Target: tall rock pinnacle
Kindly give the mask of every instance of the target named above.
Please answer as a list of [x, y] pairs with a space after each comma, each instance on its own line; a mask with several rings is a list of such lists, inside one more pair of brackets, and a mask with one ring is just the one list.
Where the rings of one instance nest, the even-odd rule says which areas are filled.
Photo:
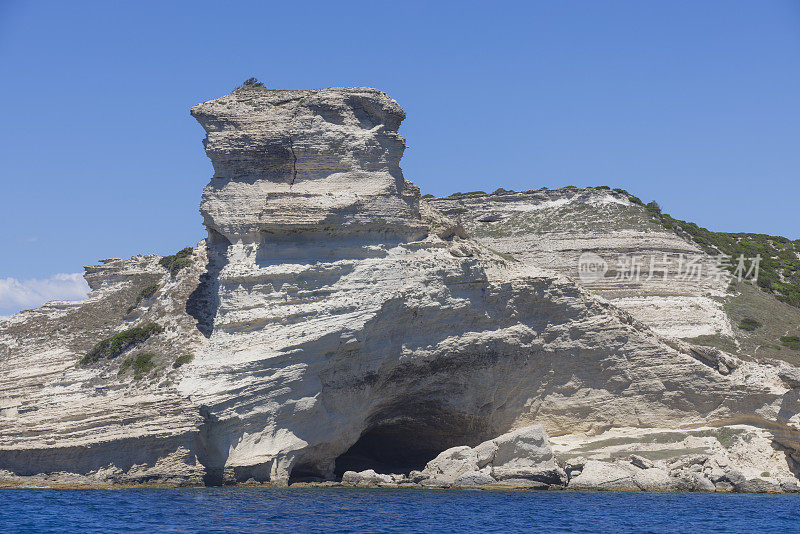
[[397, 103], [383, 92], [370, 88], [336, 88], [296, 91], [270, 90], [260, 86], [243, 86], [229, 95], [194, 106], [190, 112], [206, 130], [205, 148], [216, 172], [203, 194], [201, 209], [207, 228], [226, 237], [229, 242], [252, 242], [299, 231], [327, 234], [371, 233], [418, 234], [422, 228], [419, 218], [419, 189], [404, 178], [399, 165], [406, 143], [397, 131], [406, 114]]

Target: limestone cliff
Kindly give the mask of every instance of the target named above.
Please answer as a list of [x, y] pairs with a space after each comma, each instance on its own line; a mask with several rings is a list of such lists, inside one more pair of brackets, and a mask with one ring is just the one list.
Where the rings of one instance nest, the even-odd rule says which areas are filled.
[[[222, 98], [194, 106], [192, 114], [208, 132], [204, 145], [216, 171], [200, 202], [209, 238], [182, 256], [160, 261], [154, 256], [111, 261], [86, 271], [94, 292], [85, 303], [48, 305], [0, 323], [0, 468], [19, 476], [63, 471], [110, 481], [230, 482], [251, 480], [272, 483], [339, 478], [345, 471], [367, 469], [411, 473], [454, 446], [471, 447], [535, 423], [548, 432], [562, 460], [600, 435], [646, 435], [655, 431], [742, 425], [775, 448], [768, 460], [779, 475], [791, 478], [798, 425], [797, 396], [787, 363], [750, 361], [719, 351], [698, 352], [692, 345], [663, 337], [670, 329], [659, 328], [658, 312], [599, 297], [580, 286], [560, 264], [566, 261], [526, 235], [494, 239], [470, 220], [448, 218], [449, 200], [426, 203], [398, 167], [405, 143], [397, 132], [405, 113], [387, 94], [368, 88], [336, 88], [308, 91], [275, 91], [248, 85]], [[698, 298], [704, 326], [720, 323], [713, 301]], [[526, 251], [522, 262], [508, 258], [511, 243]], [[535, 211], [529, 199], [521, 198], [511, 212]], [[638, 247], [646, 237], [632, 232], [628, 242]], [[668, 298], [693, 298], [673, 288]], [[569, 229], [552, 242], [562, 249]], [[498, 211], [491, 203], [466, 209]], [[676, 330], [691, 328], [665, 317]], [[673, 239], [674, 247], [692, 248]]]

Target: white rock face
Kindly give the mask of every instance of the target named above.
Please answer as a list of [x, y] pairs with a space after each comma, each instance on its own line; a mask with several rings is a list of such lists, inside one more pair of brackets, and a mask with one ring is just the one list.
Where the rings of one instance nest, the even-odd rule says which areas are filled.
[[[704, 335], [732, 335], [730, 324], [720, 302], [725, 295], [730, 276], [727, 272], [709, 276], [716, 262], [695, 244], [661, 227], [642, 206], [631, 202], [624, 193], [602, 189], [561, 189], [454, 196], [429, 200], [436, 208], [457, 218], [471, 236], [500, 252], [510, 254], [522, 262], [552, 269], [571, 278], [591, 292], [627, 311], [661, 335], [679, 338], [689, 338]], [[580, 277], [579, 260], [583, 252], [596, 255], [605, 260], [608, 270], [602, 278]], [[687, 267], [692, 259], [701, 270], [701, 277], [689, 276], [679, 280], [678, 271], [695, 273]], [[630, 264], [626, 258], [637, 258]]]
[[674, 479], [670, 477], [668, 473], [662, 469], [652, 467], [650, 468], [645, 468], [635, 472], [632, 477], [633, 484], [644, 491], [663, 491], [677, 488]]
[[[158, 263], [158, 256], [139, 256], [126, 260], [105, 260], [102, 266], [86, 267], [86, 278], [92, 290], [87, 301], [76, 303], [50, 303], [39, 309], [19, 313], [0, 325], [0, 467], [24, 476], [65, 471], [89, 476], [89, 480], [111, 480], [119, 482], [164, 481], [200, 483], [205, 470], [197, 459], [195, 442], [202, 419], [196, 406], [169, 384], [183, 370], [172, 370], [173, 361], [180, 355], [193, 352], [203, 338], [196, 330], [194, 319], [185, 313], [186, 302], [196, 285], [206, 256], [202, 247], [194, 252], [194, 265], [172, 277]], [[77, 361], [98, 341], [130, 327], [155, 321], [165, 330], [126, 355], [102, 365], [80, 366]], [[156, 352], [155, 362], [166, 371], [134, 381], [131, 370], [120, 374], [120, 365], [131, 353]], [[157, 289], [152, 297], [140, 300], [140, 291], [156, 283]]]
[[633, 466], [623, 465], [592, 460], [588, 460], [579, 476], [570, 480], [568, 487], [575, 489], [607, 489], [628, 490], [639, 489], [635, 482], [633, 477], [635, 472]]
[[529, 479], [552, 483], [566, 483], [566, 476], [562, 469], [557, 465], [546, 433], [541, 425], [534, 425], [505, 434], [491, 441], [496, 447], [491, 463], [491, 474], [496, 480], [513, 479]]
[[342, 477], [342, 483], [350, 485], [359, 485], [370, 486], [382, 484], [390, 484], [394, 482], [392, 476], [384, 474], [379, 474], [370, 469], [359, 472], [349, 471], [345, 472]]
[[523, 480], [560, 485], [566, 483], [566, 474], [557, 464], [546, 433], [542, 425], [532, 425], [502, 435], [492, 440], [488, 440], [473, 448], [466, 446], [454, 447], [443, 452], [429, 462], [420, 474], [420, 478], [441, 485], [483, 485], [503, 481]]
[[[339, 88], [310, 91], [272, 91], [250, 86], [191, 110], [207, 131], [206, 149], [216, 172], [203, 193], [201, 209], [209, 236], [188, 258], [189, 265], [172, 276], [151, 256], [116, 261], [88, 271], [93, 290], [88, 302], [65, 309], [50, 306], [0, 322], [0, 468], [20, 475], [66, 471], [113, 480], [249, 481], [279, 483], [365, 472], [406, 473], [440, 457], [447, 484], [482, 479], [476, 472], [506, 483], [563, 483], [567, 476], [554, 459], [547, 436], [577, 443], [617, 428], [664, 429], [743, 422], [764, 429], [764, 440], [797, 449], [797, 396], [779, 376], [774, 364], [728, 362], [724, 374], [718, 364], [726, 355], [703, 356], [676, 342], [668, 343], [632, 315], [592, 295], [544, 261], [511, 262], [467, 236], [457, 224], [418, 199], [418, 189], [403, 178], [398, 164], [405, 144], [397, 132], [404, 113], [388, 95], [370, 88]], [[165, 329], [115, 358], [80, 366], [79, 359], [102, 338], [154, 321]], [[143, 353], [153, 353], [156, 366], [137, 381], [120, 364]], [[194, 361], [173, 369], [177, 356], [191, 352]], [[137, 302], [138, 294], [155, 282], [156, 293]]]
[[496, 483], [496, 480], [489, 475], [480, 471], [470, 471], [462, 474], [453, 481], [453, 486], [482, 486]]
[[406, 114], [398, 104], [384, 93], [373, 88], [335, 88], [305, 91], [275, 91], [257, 87], [245, 87], [225, 97], [193, 106], [191, 113], [207, 131], [206, 148], [216, 173], [202, 195], [201, 210], [207, 227], [219, 233], [232, 243], [244, 242], [261, 244], [266, 238], [289, 237], [290, 245], [301, 245], [293, 239], [298, 231], [323, 238], [338, 234], [367, 233], [412, 235], [423, 233], [418, 210], [418, 188], [404, 179], [399, 165], [406, 143], [397, 131]]

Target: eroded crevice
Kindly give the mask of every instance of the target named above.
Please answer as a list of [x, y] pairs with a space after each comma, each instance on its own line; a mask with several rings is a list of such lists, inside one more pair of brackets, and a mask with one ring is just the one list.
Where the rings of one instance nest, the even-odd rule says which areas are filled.
[[224, 461], [220, 462], [215, 456], [213, 442], [211, 435], [213, 427], [218, 421], [217, 417], [211, 413], [209, 407], [203, 405], [199, 407], [198, 412], [202, 419], [202, 423], [198, 426], [198, 432], [195, 439], [195, 449], [198, 462], [204, 467], [203, 483], [208, 486], [218, 486], [223, 485], [224, 479]]
[[295, 181], [297, 177], [297, 157], [294, 148], [294, 142], [293, 138], [290, 133], [288, 136], [289, 142], [289, 146], [293, 160], [292, 165], [292, 178], [290, 184], [290, 186], [294, 185]]
[[230, 245], [230, 241], [218, 232], [209, 227], [206, 248], [208, 259], [205, 272], [200, 275], [198, 285], [187, 299], [185, 307], [186, 313], [195, 319], [197, 329], [207, 338], [211, 336], [216, 315], [219, 307], [218, 284], [219, 273], [227, 262], [227, 249]]
[[289, 147], [292, 157], [292, 177], [290, 183], [290, 187], [294, 185], [297, 177], [297, 163], [298, 159], [295, 152], [294, 145], [294, 139], [292, 133], [292, 128], [297, 117], [299, 111], [300, 105], [299, 100], [295, 107], [291, 119], [289, 123], [289, 132], [288, 130], [287, 135], [289, 142]]

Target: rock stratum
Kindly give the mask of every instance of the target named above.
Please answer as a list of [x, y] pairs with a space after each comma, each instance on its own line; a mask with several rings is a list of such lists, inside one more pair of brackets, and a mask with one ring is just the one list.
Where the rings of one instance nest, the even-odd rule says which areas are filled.
[[[406, 141], [397, 133], [405, 112], [387, 94], [369, 87], [280, 92], [251, 84], [190, 110], [206, 131], [205, 147], [215, 172], [202, 194], [201, 210], [209, 238], [175, 255], [110, 259], [85, 270], [92, 292], [84, 302], [54, 302], [0, 322], [0, 475], [7, 486], [33, 480], [62, 484], [157, 483], [172, 485], [317, 482], [378, 485], [672, 489], [716, 491], [794, 491], [797, 486], [800, 370], [789, 359], [761, 358], [738, 338], [724, 300], [730, 296], [729, 279], [680, 284], [657, 281], [582, 283], [573, 271], [580, 251], [703, 252], [688, 238], [652, 226], [643, 209], [618, 192], [589, 188], [423, 199], [399, 168]], [[700, 335], [729, 338], [734, 351], [698, 343]], [[795, 309], [787, 305], [781, 319], [797, 326]]]

